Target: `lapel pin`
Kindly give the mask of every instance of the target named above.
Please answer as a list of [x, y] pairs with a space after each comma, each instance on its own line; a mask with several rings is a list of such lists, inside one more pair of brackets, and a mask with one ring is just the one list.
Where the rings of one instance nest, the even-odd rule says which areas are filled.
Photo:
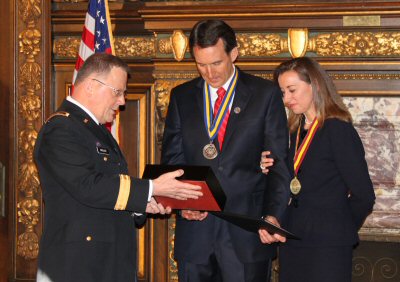
[[241, 110], [240, 107], [235, 107], [234, 109], [234, 113], [239, 114]]
[[86, 117], [83, 121], [86, 125], [89, 121]]

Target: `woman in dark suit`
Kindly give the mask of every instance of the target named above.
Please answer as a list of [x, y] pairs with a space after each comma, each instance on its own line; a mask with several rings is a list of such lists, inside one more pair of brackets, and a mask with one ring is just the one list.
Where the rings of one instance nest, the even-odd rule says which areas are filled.
[[[274, 76], [280, 87], [283, 94], [283, 99], [289, 113], [288, 122], [290, 133], [289, 165], [292, 173], [291, 196], [283, 226], [301, 238], [301, 240], [289, 240], [280, 246], [279, 256], [280, 272], [280, 282], [342, 282], [351, 281], [352, 259], [353, 246], [358, 243], [358, 230], [373, 207], [375, 198], [373, 187], [369, 175], [362, 142], [353, 125], [351, 115], [337, 92], [331, 79], [316, 61], [304, 57], [290, 60], [283, 63], [276, 69]], [[268, 152], [262, 152], [261, 165], [265, 174], [272, 160], [268, 157]]]

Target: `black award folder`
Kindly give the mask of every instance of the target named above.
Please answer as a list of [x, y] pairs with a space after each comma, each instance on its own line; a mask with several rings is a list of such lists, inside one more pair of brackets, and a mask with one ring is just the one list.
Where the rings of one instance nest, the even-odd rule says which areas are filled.
[[250, 217], [242, 215], [232, 213], [228, 212], [213, 212], [212, 214], [231, 223], [251, 232], [258, 232], [258, 230], [263, 228], [267, 230], [269, 233], [274, 234], [276, 233], [280, 235], [284, 236], [289, 239], [295, 239], [299, 240], [300, 238], [288, 231], [272, 223], [260, 218], [260, 219]]
[[225, 204], [226, 198], [225, 194], [220, 184], [211, 167], [205, 166], [194, 166], [172, 165], [152, 165], [148, 164], [145, 168], [142, 178], [147, 179], [154, 179], [158, 177], [162, 174], [180, 169], [184, 169], [184, 174], [177, 179], [181, 181], [201, 186], [203, 195], [197, 199], [178, 200], [166, 197], [155, 196], [156, 201], [160, 203], [165, 207], [169, 206], [173, 209], [182, 209], [206, 211], [219, 211], [223, 210]]

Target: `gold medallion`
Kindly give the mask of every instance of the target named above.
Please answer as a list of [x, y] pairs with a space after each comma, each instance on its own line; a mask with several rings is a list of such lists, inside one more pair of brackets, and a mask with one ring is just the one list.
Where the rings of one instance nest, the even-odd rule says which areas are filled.
[[301, 189], [301, 184], [296, 175], [291, 181], [290, 184], [290, 189], [292, 193], [292, 194], [296, 195], [300, 193]]
[[218, 154], [217, 150], [214, 144], [210, 143], [210, 144], [205, 145], [203, 149], [203, 155], [205, 158], [210, 160], [216, 158]]

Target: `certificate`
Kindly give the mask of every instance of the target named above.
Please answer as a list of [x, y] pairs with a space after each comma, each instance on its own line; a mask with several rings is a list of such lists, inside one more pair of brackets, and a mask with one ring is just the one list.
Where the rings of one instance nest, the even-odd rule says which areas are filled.
[[178, 180], [200, 186], [203, 195], [197, 199], [180, 200], [161, 196], [155, 196], [156, 201], [160, 203], [165, 207], [170, 207], [178, 210], [183, 209], [205, 211], [219, 211], [223, 210], [225, 204], [226, 198], [225, 194], [220, 184], [211, 167], [207, 166], [194, 166], [172, 165], [151, 165], [147, 164], [142, 177], [144, 179], [154, 179], [167, 172], [174, 171], [178, 169], [183, 169], [184, 173], [181, 177], [177, 178]]
[[260, 219], [250, 217], [243, 215], [236, 214], [228, 212], [213, 212], [212, 214], [231, 223], [251, 232], [258, 232], [259, 229], [266, 229], [271, 235], [276, 233], [285, 237], [289, 239], [295, 239], [299, 240], [300, 238], [288, 231], [272, 223], [260, 218]]

